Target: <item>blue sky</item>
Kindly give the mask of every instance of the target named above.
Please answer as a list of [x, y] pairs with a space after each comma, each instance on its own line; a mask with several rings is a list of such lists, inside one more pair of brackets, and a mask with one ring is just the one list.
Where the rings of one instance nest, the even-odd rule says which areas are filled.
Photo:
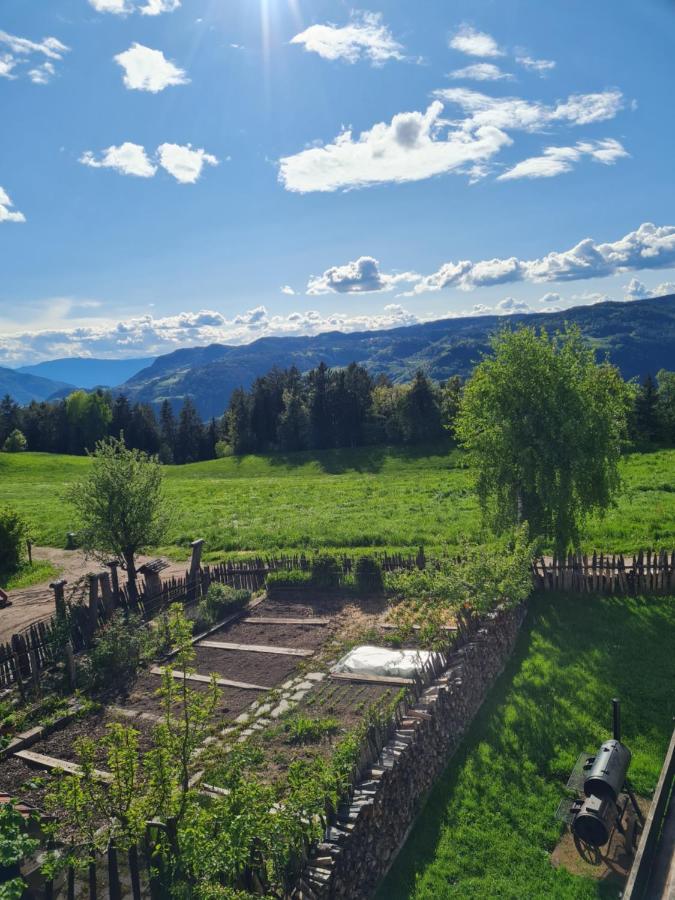
[[263, 335], [380, 327], [449, 315], [540, 310], [675, 291], [675, 180], [672, 173], [675, 6], [664, 0], [579, 2], [406, 0], [351, 5], [318, 0], [3, 0], [0, 24], [0, 364], [15, 365], [63, 355], [140, 356], [211, 341], [242, 342]]

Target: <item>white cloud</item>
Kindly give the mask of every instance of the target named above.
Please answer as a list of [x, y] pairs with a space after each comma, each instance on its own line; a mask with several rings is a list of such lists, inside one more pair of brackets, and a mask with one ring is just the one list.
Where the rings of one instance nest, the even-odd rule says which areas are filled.
[[[0, 30], [0, 46], [6, 46], [9, 51], [0, 55], [0, 77], [15, 79], [24, 71], [32, 82], [38, 84], [47, 84], [56, 73], [53, 61], [60, 61], [69, 48], [56, 38], [52, 37], [45, 37], [42, 41], [36, 42]], [[33, 68], [26, 70], [22, 67], [33, 63]], [[37, 61], [45, 56], [47, 60]]]
[[47, 84], [55, 74], [56, 70], [52, 62], [46, 61], [45, 62], [28, 71], [28, 76], [33, 83], [38, 84]]
[[102, 152], [100, 159], [96, 159], [90, 151], [85, 152], [80, 159], [81, 163], [93, 168], [111, 168], [121, 174], [147, 178], [153, 177], [157, 171], [157, 167], [151, 161], [147, 155], [143, 146], [128, 141], [119, 146], [111, 146]]
[[503, 56], [504, 54], [493, 37], [485, 32], [481, 32], [468, 25], [463, 25], [453, 36], [450, 41], [450, 47], [468, 55], [483, 57], [494, 57]]
[[17, 210], [13, 209], [14, 205], [9, 196], [4, 189], [0, 186], [0, 223], [5, 222], [10, 222], [21, 223], [25, 222], [25, 216]]
[[535, 101], [530, 101], [515, 97], [494, 97], [466, 88], [447, 88], [435, 91], [434, 95], [445, 103], [459, 106], [468, 117], [460, 123], [465, 130], [473, 130], [482, 126], [490, 126], [505, 130], [523, 130], [529, 132], [541, 131], [552, 124], [584, 125], [613, 118], [623, 106], [623, 94], [616, 89], [597, 93], [570, 95], [566, 101], [550, 105]]
[[158, 151], [160, 165], [178, 181], [185, 184], [193, 184], [198, 180], [205, 165], [217, 166], [218, 162], [217, 158], [202, 149], [193, 150], [190, 144], [185, 146], [169, 143], [164, 143], [158, 147]]
[[555, 303], [559, 303], [563, 300], [560, 294], [556, 292], [548, 292], [541, 297], [538, 302], [546, 304]]
[[151, 315], [145, 315], [122, 321], [95, 320], [90, 324], [81, 324], [76, 327], [53, 327], [47, 330], [27, 330], [10, 333], [4, 327], [0, 335], [0, 363], [18, 364], [65, 356], [91, 356], [126, 358], [170, 352], [179, 348], [218, 342], [233, 345], [244, 344], [265, 335], [309, 335], [336, 330], [345, 332], [384, 329], [413, 324], [421, 319], [398, 304], [388, 304], [382, 312], [370, 314], [321, 313], [315, 310], [294, 311], [287, 315], [272, 315], [263, 305], [229, 318], [214, 310], [203, 310], [156, 318]]
[[512, 297], [508, 297], [501, 301], [497, 304], [496, 311], [503, 314], [526, 313], [531, 313], [536, 311], [524, 301], [518, 300]]
[[362, 293], [387, 291], [404, 282], [413, 283], [420, 278], [416, 273], [383, 274], [380, 270], [378, 259], [368, 256], [363, 256], [342, 266], [334, 266], [328, 269], [320, 276], [311, 276], [308, 282], [307, 289], [307, 295], [318, 295], [330, 293]]
[[90, 5], [97, 11], [101, 13], [108, 13], [125, 16], [137, 10], [144, 15], [158, 15], [165, 12], [171, 12], [179, 8], [181, 4], [181, 0], [146, 0], [145, 5], [140, 6], [140, 0], [89, 0]]
[[123, 82], [128, 89], [141, 90], [156, 93], [170, 86], [190, 83], [186, 73], [167, 59], [161, 51], [152, 49], [138, 43], [133, 43], [129, 49], [115, 56], [115, 61], [124, 69]]
[[515, 257], [474, 262], [467, 260], [446, 263], [436, 272], [419, 280], [411, 293], [421, 293], [451, 287], [466, 291], [485, 286], [523, 281], [540, 282], [568, 281], [602, 277], [625, 271], [655, 269], [675, 266], [675, 226], [657, 226], [651, 223], [643, 223], [639, 228], [614, 242], [598, 243], [590, 238], [584, 239], [569, 250], [550, 253], [543, 257], [531, 260], [521, 260]]
[[536, 59], [526, 55], [522, 56], [516, 56], [516, 62], [529, 71], [534, 72], [542, 77], [555, 68], [556, 62], [552, 60], [542, 59]]
[[500, 175], [497, 180], [512, 180], [524, 178], [532, 178], [551, 177], [572, 171], [574, 165], [584, 157], [588, 157], [594, 161], [607, 165], [612, 165], [619, 159], [630, 156], [621, 144], [616, 139], [603, 139], [605, 140], [577, 142], [576, 146], [560, 147], [552, 146], [545, 148], [542, 156], [526, 158]]
[[333, 24], [313, 25], [293, 37], [290, 43], [304, 46], [306, 51], [315, 53], [328, 60], [342, 60], [349, 63], [354, 63], [362, 59], [368, 59], [375, 65], [382, 65], [389, 59], [404, 60], [403, 47], [393, 37], [389, 29], [383, 22], [381, 14], [365, 12], [353, 12], [349, 24], [342, 27]]
[[193, 184], [198, 180], [205, 164], [214, 166], [218, 164], [217, 158], [202, 149], [193, 150], [190, 144], [184, 146], [170, 143], [165, 143], [159, 146], [154, 156], [150, 156], [143, 146], [130, 142], [126, 142], [119, 146], [112, 146], [104, 150], [98, 159], [91, 151], [85, 152], [80, 159], [81, 163], [93, 168], [111, 168], [121, 174], [149, 178], [155, 175], [160, 165], [179, 182], [185, 184]]
[[449, 73], [448, 77], [457, 80], [463, 79], [467, 80], [486, 81], [513, 80], [513, 75], [502, 71], [496, 64], [483, 62], [470, 65], [460, 69], [455, 70]]
[[663, 282], [651, 289], [641, 282], [636, 278], [632, 278], [628, 284], [624, 286], [624, 292], [625, 299], [630, 301], [634, 300], [654, 298], [675, 294], [675, 282]]
[[181, 4], [181, 0], [147, 0], [146, 4], [138, 9], [143, 14], [153, 16], [166, 12], [172, 12], [179, 8]]
[[437, 100], [424, 112], [408, 112], [395, 115], [389, 123], [379, 123], [355, 138], [350, 130], [345, 130], [330, 144], [311, 148], [280, 160], [279, 179], [287, 190], [296, 192], [325, 191], [361, 187], [378, 183], [415, 181], [453, 171], [466, 171], [472, 164], [488, 161], [512, 140], [504, 133], [493, 127], [479, 127], [473, 134], [447, 129], [447, 124], [441, 118], [442, 106]]
[[280, 288], [281, 293], [291, 296], [296, 294], [295, 290], [292, 287], [288, 285], [285, 285]]

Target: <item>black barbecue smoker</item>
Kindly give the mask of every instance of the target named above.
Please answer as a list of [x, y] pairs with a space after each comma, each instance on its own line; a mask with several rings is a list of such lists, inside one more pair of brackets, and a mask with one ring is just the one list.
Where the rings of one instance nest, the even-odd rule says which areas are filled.
[[629, 805], [635, 814], [636, 826], [633, 833], [633, 839], [636, 843], [645, 822], [627, 777], [631, 759], [631, 752], [621, 741], [620, 701], [615, 697], [612, 701], [613, 713], [613, 738], [604, 742], [594, 756], [588, 753], [581, 753], [567, 783], [567, 788], [578, 796], [564, 799], [558, 808], [557, 816], [569, 825], [577, 842], [595, 848], [601, 848], [608, 844], [615, 829], [625, 834], [624, 821]]

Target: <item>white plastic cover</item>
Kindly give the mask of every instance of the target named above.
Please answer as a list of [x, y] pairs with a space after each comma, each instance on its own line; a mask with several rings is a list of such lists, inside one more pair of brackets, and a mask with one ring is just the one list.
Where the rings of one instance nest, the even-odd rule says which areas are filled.
[[340, 659], [333, 668], [333, 672], [408, 678], [413, 677], [416, 671], [420, 671], [431, 655], [428, 651], [387, 649], [380, 647], [364, 645], [353, 649]]

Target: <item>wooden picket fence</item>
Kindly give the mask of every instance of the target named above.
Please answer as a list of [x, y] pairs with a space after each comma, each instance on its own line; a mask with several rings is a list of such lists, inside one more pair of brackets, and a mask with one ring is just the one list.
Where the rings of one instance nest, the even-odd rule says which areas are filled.
[[606, 555], [594, 553], [590, 556], [578, 553], [546, 561], [542, 558], [533, 563], [534, 589], [541, 591], [569, 591], [582, 593], [629, 594], [669, 593], [675, 591], [675, 551], [669, 553], [662, 549], [660, 552], [640, 551], [635, 557], [626, 557], [621, 554]]
[[[89, 647], [96, 629], [106, 622], [117, 609], [137, 614], [145, 621], [149, 621], [176, 602], [189, 606], [199, 601], [213, 582], [255, 592], [263, 588], [267, 574], [274, 571], [311, 568], [312, 557], [304, 554], [236, 560], [201, 567], [195, 579], [187, 572], [183, 577], [172, 577], [162, 581], [161, 590], [150, 593], [145, 585], [139, 587], [136, 598], [131, 596], [128, 585], [120, 585], [107, 601], [96, 593], [95, 608], [82, 600], [88, 591], [79, 584], [65, 603], [66, 615], [60, 619], [56, 616], [32, 625], [13, 635], [10, 641], [0, 645], [0, 689], [31, 682], [37, 683], [41, 672], [51, 668], [62, 655], [65, 644], [70, 643], [73, 652], [77, 653]], [[416, 556], [384, 553], [376, 556], [384, 571], [404, 568], [425, 567], [424, 553], [421, 549]], [[344, 554], [336, 559], [344, 574], [350, 574], [356, 561]]]

